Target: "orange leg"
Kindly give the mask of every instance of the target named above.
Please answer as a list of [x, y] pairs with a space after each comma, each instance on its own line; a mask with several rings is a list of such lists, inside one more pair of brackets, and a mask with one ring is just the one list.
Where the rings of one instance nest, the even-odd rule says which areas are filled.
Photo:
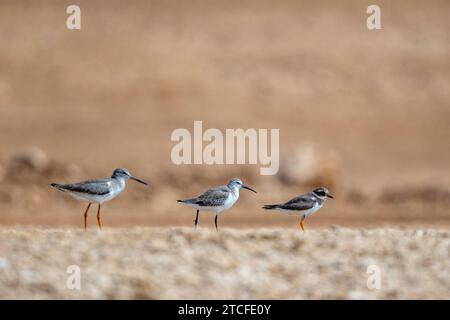
[[305, 216], [303, 216], [300, 222], [300, 226], [303, 231], [304, 232], [305, 231], [304, 226], [304, 224]]
[[100, 213], [101, 205], [99, 204], [98, 203], [97, 219], [98, 226], [100, 230], [102, 229], [101, 220]]
[[87, 222], [88, 212], [90, 207], [92, 203], [89, 203], [84, 213], [84, 229], [86, 233], [87, 230]]

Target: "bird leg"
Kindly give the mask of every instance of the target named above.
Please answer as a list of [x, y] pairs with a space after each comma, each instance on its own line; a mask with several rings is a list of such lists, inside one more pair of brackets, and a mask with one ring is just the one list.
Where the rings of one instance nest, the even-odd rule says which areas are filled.
[[195, 225], [195, 230], [197, 227], [198, 221], [199, 211], [200, 210], [197, 210], [196, 217], [194, 221]]
[[304, 221], [306, 217], [304, 216], [302, 216], [302, 218], [300, 222], [300, 226], [304, 233], [305, 230], [304, 227]]
[[84, 227], [86, 233], [87, 230], [87, 218], [89, 209], [92, 203], [89, 203], [84, 213]]
[[217, 223], [218, 219], [218, 215], [216, 213], [215, 220], [215, 224], [216, 230], [218, 233], [218, 224]]
[[101, 220], [100, 212], [101, 208], [101, 204], [98, 204], [97, 219], [98, 226], [100, 230], [102, 229]]

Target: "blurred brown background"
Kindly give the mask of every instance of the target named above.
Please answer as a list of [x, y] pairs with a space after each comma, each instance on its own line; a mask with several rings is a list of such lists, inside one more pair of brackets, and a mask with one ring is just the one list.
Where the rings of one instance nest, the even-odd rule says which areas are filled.
[[[191, 225], [195, 211], [176, 204], [175, 199], [197, 195], [208, 187], [223, 183], [236, 175], [258, 191], [257, 195], [243, 191], [239, 202], [220, 219], [223, 227], [278, 226], [296, 227], [297, 219], [259, 209], [263, 204], [287, 200], [320, 184], [327, 186], [337, 196], [320, 213], [310, 218], [307, 225], [317, 227], [338, 224], [353, 226], [399, 226], [420, 225], [448, 226], [450, 219], [450, 37], [450, 1], [375, 1], [382, 9], [382, 30], [370, 31], [366, 28], [366, 7], [374, 1], [221, 1], [76, 1], [82, 12], [82, 30], [68, 31], [65, 26], [67, 1], [1, 1], [0, 16], [0, 224], [81, 225], [84, 205], [48, 187], [49, 182], [68, 182], [109, 176], [114, 168], [121, 166], [153, 184], [148, 189], [130, 182], [127, 191], [103, 208], [105, 226], [158, 225]], [[202, 120], [205, 128], [280, 128], [281, 169], [278, 176], [259, 176], [259, 166], [175, 166], [170, 159], [172, 130], [179, 128], [192, 129], [194, 120]], [[199, 222], [212, 228], [212, 215], [204, 213]]]

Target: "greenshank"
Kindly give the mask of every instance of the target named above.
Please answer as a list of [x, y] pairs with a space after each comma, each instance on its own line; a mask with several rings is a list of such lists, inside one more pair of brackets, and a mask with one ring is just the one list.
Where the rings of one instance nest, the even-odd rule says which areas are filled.
[[115, 170], [110, 178], [95, 180], [90, 180], [72, 184], [51, 184], [51, 186], [59, 190], [67, 193], [79, 200], [88, 201], [89, 203], [84, 213], [84, 224], [85, 232], [87, 229], [87, 218], [89, 209], [92, 203], [98, 203], [97, 218], [97, 223], [100, 230], [102, 226], [100, 214], [101, 206], [103, 203], [111, 200], [121, 193], [125, 188], [125, 184], [128, 179], [134, 180], [147, 186], [147, 183], [131, 175], [127, 169], [119, 168]]
[[301, 215], [300, 227], [304, 232], [304, 221], [306, 217], [314, 213], [320, 209], [324, 204], [327, 198], [334, 198], [325, 187], [319, 187], [312, 191], [312, 192], [301, 195], [292, 199], [287, 202], [282, 204], [264, 205], [263, 208], [269, 210], [276, 210], [280, 211], [285, 212], [291, 215]]
[[195, 221], [194, 219], [195, 228], [197, 227], [198, 221], [199, 211], [211, 211], [215, 213], [215, 223], [216, 231], [218, 231], [218, 215], [223, 211], [230, 208], [235, 204], [239, 197], [239, 190], [242, 188], [249, 190], [256, 193], [256, 191], [242, 183], [241, 179], [234, 178], [229, 181], [227, 185], [209, 189], [204, 193], [197, 197], [183, 200], [176, 200], [180, 203], [195, 208], [197, 211]]

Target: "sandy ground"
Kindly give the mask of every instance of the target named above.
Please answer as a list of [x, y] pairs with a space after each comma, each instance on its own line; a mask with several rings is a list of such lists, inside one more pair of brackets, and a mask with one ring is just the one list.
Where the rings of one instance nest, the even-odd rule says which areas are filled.
[[[325, 230], [309, 230], [305, 233], [282, 229], [248, 229], [244, 230], [224, 229], [217, 233], [204, 227], [195, 231], [190, 228], [145, 228], [92, 230], [87, 233], [71, 229], [0, 228], [0, 298], [50, 299], [61, 298], [113, 299], [118, 298], [168, 299], [172, 298], [217, 299], [237, 298], [242, 299], [321, 299], [326, 298], [349, 299], [368, 299], [389, 298], [398, 299], [425, 298], [450, 299], [450, 232], [428, 229], [422, 230], [376, 229], [348, 229], [336, 227]], [[67, 268], [71, 265], [79, 265], [81, 273], [81, 290], [70, 290], [66, 288]], [[380, 272], [380, 288], [374, 290], [367, 287], [369, 266], [376, 266]]]

